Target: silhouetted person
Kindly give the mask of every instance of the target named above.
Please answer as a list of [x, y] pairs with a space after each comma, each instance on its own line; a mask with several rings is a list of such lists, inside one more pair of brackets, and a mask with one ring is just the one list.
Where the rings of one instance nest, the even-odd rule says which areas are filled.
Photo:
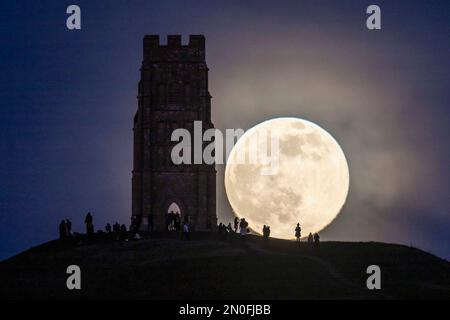
[[189, 224], [186, 220], [183, 224], [182, 229], [183, 227], [182, 233], [182, 237], [186, 239], [187, 240], [189, 240], [189, 235], [190, 231]]
[[113, 226], [113, 232], [117, 235], [119, 234], [120, 230], [120, 226], [118, 222], [116, 222]]
[[308, 236], [308, 243], [311, 244], [315, 241], [314, 240], [312, 233], [311, 232]]
[[119, 236], [119, 241], [122, 242], [126, 240], [127, 233], [127, 229], [125, 225], [126, 224], [122, 224], [120, 227]]
[[315, 233], [314, 236], [314, 241], [315, 247], [318, 247], [320, 242], [320, 237], [318, 233]]
[[137, 216], [133, 215], [131, 218], [131, 220], [130, 231], [134, 231], [137, 230], [138, 226], [138, 220]]
[[110, 224], [108, 222], [105, 227], [105, 229], [107, 233], [111, 233], [112, 232], [112, 228]]
[[113, 231], [114, 237], [116, 240], [120, 240], [120, 227], [121, 227], [119, 223], [116, 221], [113, 226]]
[[72, 226], [72, 224], [70, 220], [68, 219], [66, 219], [66, 224], [67, 236], [69, 236], [69, 238], [72, 234], [71, 230]]
[[269, 239], [270, 235], [270, 227], [265, 225], [263, 227], [263, 238], [266, 242]]
[[85, 218], [85, 224], [91, 223], [93, 222], [93, 218], [90, 212], [88, 212]]
[[223, 223], [219, 223], [218, 228], [218, 230], [219, 236], [221, 240], [225, 240], [226, 238], [226, 234], [227, 232], [226, 227]]
[[230, 222], [227, 227], [228, 228], [226, 228], [228, 233], [232, 233], [233, 232], [233, 228], [231, 224], [231, 222]]
[[153, 231], [153, 216], [151, 213], [148, 217], [148, 231]]
[[235, 233], [237, 233], [239, 225], [239, 221], [238, 217], [235, 217], [234, 222], [234, 229]]
[[[137, 232], [139, 229], [141, 225], [142, 221], [142, 217], [140, 216], [133, 216], [129, 231], [132, 232]], [[148, 224], [150, 224], [150, 217], [147, 218]]]
[[298, 223], [295, 229], [295, 233], [296, 241], [298, 241], [299, 243], [301, 236], [301, 228], [299, 223]]
[[179, 231], [181, 230], [181, 218], [179, 213], [178, 213], [174, 215], [174, 223], [173, 221], [174, 226], [174, 230]]
[[92, 237], [94, 233], [93, 218], [90, 212], [87, 213], [85, 220], [86, 227], [86, 231], [88, 238], [92, 238]]
[[59, 225], [59, 233], [60, 239], [65, 239], [67, 236], [67, 230], [66, 221], [64, 220], [63, 219]]
[[240, 234], [241, 236], [245, 236], [248, 232], [248, 222], [244, 219], [246, 218], [242, 218], [239, 225], [240, 229]]
[[170, 231], [174, 230], [174, 222], [175, 214], [172, 210], [169, 214], [168, 212], [168, 228], [166, 228]]

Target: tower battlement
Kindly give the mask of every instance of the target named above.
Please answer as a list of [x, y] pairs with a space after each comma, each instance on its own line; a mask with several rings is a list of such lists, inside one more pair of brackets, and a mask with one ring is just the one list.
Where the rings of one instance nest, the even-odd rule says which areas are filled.
[[202, 35], [190, 35], [188, 45], [182, 45], [182, 35], [167, 35], [167, 44], [161, 44], [159, 35], [145, 35], [143, 41], [144, 57], [144, 61], [155, 62], [185, 61], [200, 62], [205, 61], [205, 37]]

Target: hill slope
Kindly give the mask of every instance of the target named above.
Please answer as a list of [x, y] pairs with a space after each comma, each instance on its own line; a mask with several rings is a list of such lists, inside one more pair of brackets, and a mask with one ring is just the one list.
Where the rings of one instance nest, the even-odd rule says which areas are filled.
[[[267, 243], [257, 236], [250, 236], [244, 241], [237, 236], [222, 242], [215, 235], [197, 234], [189, 241], [183, 241], [173, 235], [121, 244], [109, 239], [98, 239], [92, 244], [81, 244], [74, 240], [70, 244], [54, 241], [41, 245], [0, 263], [0, 296], [4, 298], [116, 298], [157, 299], [343, 299], [437, 298], [450, 299], [450, 263], [416, 249], [398, 245], [375, 243], [324, 242], [316, 249], [305, 243], [298, 244], [290, 241], [272, 239]], [[69, 291], [66, 287], [66, 267], [73, 264], [80, 265], [82, 272], [82, 291]], [[366, 267], [373, 264], [380, 265], [382, 272], [382, 290], [370, 291], [366, 288]]]

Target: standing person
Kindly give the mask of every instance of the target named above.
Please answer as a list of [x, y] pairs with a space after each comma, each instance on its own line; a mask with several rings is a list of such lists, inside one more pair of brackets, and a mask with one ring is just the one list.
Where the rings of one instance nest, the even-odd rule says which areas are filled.
[[70, 236], [72, 235], [71, 230], [72, 224], [70, 220], [68, 219], [66, 219], [66, 222], [67, 236], [71, 237]]
[[222, 240], [226, 240], [227, 238], [227, 226], [226, 228], [225, 224], [221, 223], [219, 225], [219, 231], [220, 237]]
[[270, 226], [266, 225], [264, 225], [263, 230], [263, 238], [265, 241], [269, 241], [268, 240], [270, 236]]
[[233, 228], [231, 224], [231, 222], [230, 222], [227, 227], [227, 231], [228, 233], [232, 233], [233, 232]]
[[263, 234], [263, 240], [266, 240], [267, 236], [267, 226], [265, 225], [264, 224], [262, 232]]
[[184, 239], [189, 240], [189, 234], [190, 230], [189, 229], [189, 225], [187, 221], [186, 220], [183, 224], [183, 230], [182, 234], [183, 238], [186, 238]]
[[153, 231], [153, 215], [151, 214], [149, 214], [148, 219], [148, 231]]
[[300, 241], [301, 233], [301, 228], [299, 223], [298, 223], [295, 229], [295, 233], [296, 241], [298, 242]]
[[234, 231], [236, 234], [239, 226], [239, 218], [237, 217], [235, 217], [234, 222]]
[[59, 225], [59, 235], [61, 240], [65, 239], [67, 235], [67, 230], [66, 221], [64, 220], [62, 220]]
[[123, 224], [120, 226], [119, 239], [120, 243], [121, 243], [126, 240], [127, 233], [127, 229], [125, 224]]
[[181, 218], [179, 213], [176, 213], [174, 216], [174, 227], [175, 231], [180, 231], [181, 229]]
[[92, 237], [94, 233], [93, 218], [90, 212], [88, 212], [85, 218], [86, 230], [88, 238], [90, 238]]
[[113, 226], [113, 232], [116, 240], [120, 241], [120, 231], [121, 227], [119, 223], [118, 224], [117, 220]]
[[106, 232], [110, 234], [112, 231], [112, 229], [110, 223], [107, 223], [105, 227]]
[[314, 238], [312, 233], [309, 233], [308, 238], [308, 243], [312, 244], [314, 242]]
[[241, 236], [245, 236], [248, 232], [248, 224], [245, 219], [246, 218], [242, 218], [239, 225], [240, 229], [240, 234]]
[[130, 231], [133, 231], [137, 230], [138, 225], [137, 220], [138, 222], [137, 216], [133, 215], [132, 214], [131, 220]]
[[315, 247], [318, 247], [320, 242], [320, 237], [318, 233], [315, 233], [314, 236], [314, 241]]
[[173, 231], [174, 229], [174, 219], [175, 215], [174, 211], [171, 211], [169, 214], [169, 224], [168, 229], [169, 231]]
[[169, 229], [169, 217], [170, 219], [169, 213], [166, 213], [165, 216], [165, 223], [166, 231], [170, 230]]
[[116, 221], [114, 225], [113, 226], [113, 232], [116, 234], [118, 234], [120, 230], [120, 226], [118, 222]]

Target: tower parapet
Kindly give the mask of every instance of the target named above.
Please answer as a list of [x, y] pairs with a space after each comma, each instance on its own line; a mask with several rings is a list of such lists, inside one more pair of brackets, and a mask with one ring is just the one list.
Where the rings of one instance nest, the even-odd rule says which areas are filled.
[[144, 38], [144, 52], [143, 54], [145, 62], [177, 62], [181, 61], [186, 62], [205, 62], [205, 37], [202, 35], [190, 35], [188, 44], [183, 46], [181, 35], [167, 35], [167, 45], [161, 45], [159, 35], [146, 35]]

